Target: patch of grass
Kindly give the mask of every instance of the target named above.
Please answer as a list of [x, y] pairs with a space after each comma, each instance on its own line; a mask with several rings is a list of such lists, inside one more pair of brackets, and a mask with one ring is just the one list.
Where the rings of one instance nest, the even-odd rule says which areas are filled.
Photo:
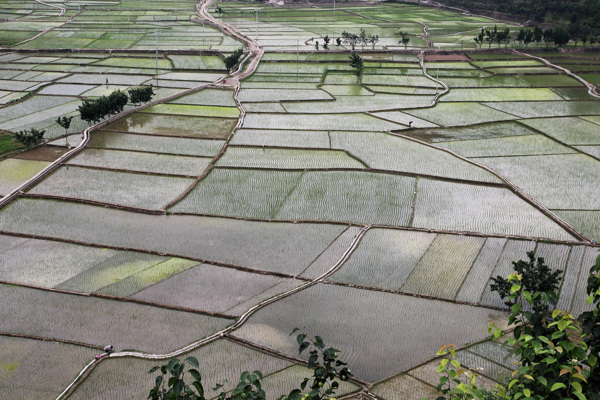
[[25, 148], [22, 144], [18, 142], [10, 132], [6, 131], [0, 130], [0, 155], [7, 153]]

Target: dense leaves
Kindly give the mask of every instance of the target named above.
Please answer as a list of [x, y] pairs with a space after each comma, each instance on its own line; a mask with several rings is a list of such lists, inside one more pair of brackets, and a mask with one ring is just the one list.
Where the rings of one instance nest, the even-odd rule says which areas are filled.
[[21, 143], [27, 147], [31, 147], [40, 143], [46, 130], [38, 130], [34, 128], [29, 129], [31, 130], [22, 130], [15, 133], [15, 138]]
[[119, 90], [113, 92], [108, 96], [103, 96], [95, 100], [84, 100], [82, 104], [78, 108], [81, 119], [89, 123], [93, 122], [97, 122], [112, 114], [121, 112], [128, 101], [128, 96]]
[[[308, 368], [313, 370], [312, 379], [306, 378], [300, 385], [300, 389], [294, 389], [287, 395], [280, 396], [278, 400], [324, 400], [333, 398], [335, 392], [339, 387], [338, 379], [346, 382], [352, 375], [346, 364], [338, 359], [339, 350], [326, 346], [321, 337], [316, 336], [308, 341], [306, 333], [300, 333], [296, 337], [300, 354], [309, 348]], [[152, 374], [159, 370], [161, 375], [156, 376], [154, 386], [150, 391], [147, 399], [156, 400], [205, 400], [214, 396], [205, 396], [201, 375], [198, 371], [199, 363], [195, 357], [188, 357], [183, 363], [176, 359], [172, 359], [165, 365], [153, 367], [148, 373]], [[266, 394], [262, 387], [263, 374], [259, 371], [250, 372], [246, 371], [241, 374], [238, 383], [234, 389], [228, 392], [223, 391], [217, 396], [218, 400], [266, 400]], [[191, 383], [185, 383], [185, 363], [189, 364], [192, 368], [187, 371], [191, 378]], [[224, 387], [225, 383], [217, 385], [213, 390], [218, 391]], [[291, 333], [293, 334], [299, 329], [297, 328]]]
[[243, 54], [243, 48], [238, 48], [240, 49], [235, 50], [231, 55], [225, 58], [225, 65], [227, 69], [228, 73], [229, 72], [234, 69], [234, 68], [238, 63], [240, 59]]
[[[516, 273], [509, 275], [507, 279], [496, 277], [492, 290], [497, 291], [511, 308], [509, 324], [515, 327], [513, 337], [507, 337], [505, 344], [509, 344], [517, 359], [517, 368], [505, 383], [499, 384], [490, 392], [480, 390], [476, 384], [476, 373], [465, 370], [455, 358], [454, 350], [444, 345], [438, 354], [445, 356], [437, 370], [441, 375], [438, 390], [443, 396], [437, 399], [462, 399], [559, 400], [563, 399], [600, 400], [600, 389], [598, 360], [600, 349], [600, 256], [591, 270], [588, 279], [588, 303], [597, 305], [593, 311], [584, 313], [579, 318], [579, 322], [566, 311], [555, 309], [557, 297], [555, 292], [560, 282], [560, 271], [552, 272], [541, 257], [536, 262], [533, 252], [528, 252], [529, 261], [513, 262]], [[505, 336], [503, 331], [491, 324], [490, 329], [495, 340]], [[468, 379], [459, 379], [462, 374]]]
[[152, 100], [154, 93], [152, 85], [142, 87], [132, 88], [128, 90], [130, 102], [134, 104], [139, 104], [148, 102]]

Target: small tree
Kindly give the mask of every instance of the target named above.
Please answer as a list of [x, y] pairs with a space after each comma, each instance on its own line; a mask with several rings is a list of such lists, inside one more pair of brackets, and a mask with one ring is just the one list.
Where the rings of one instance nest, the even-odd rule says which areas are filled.
[[338, 46], [339, 47], [342, 43], [342, 39], [338, 37], [337, 39], [336, 37], [336, 46]]
[[354, 69], [354, 73], [357, 77], [357, 83], [360, 83], [360, 81], [362, 74], [364, 70], [364, 64], [362, 59], [358, 54], [354, 53], [353, 53], [349, 56], [350, 60], [350, 66]]
[[56, 118], [56, 121], [61, 127], [65, 129], [65, 136], [66, 144], [67, 148], [71, 148], [70, 147], [68, 140], [68, 130], [70, 126], [73, 116], [68, 117], [64, 116]]
[[[299, 346], [299, 355], [309, 348], [308, 368], [313, 370], [312, 378], [305, 378], [300, 384], [300, 389], [294, 389], [287, 395], [280, 396], [279, 400], [324, 400], [333, 398], [339, 386], [338, 380], [347, 381], [352, 375], [345, 362], [338, 359], [339, 350], [331, 347], [327, 349], [321, 337], [317, 336], [308, 340], [305, 332], [297, 335], [296, 340]], [[205, 396], [198, 360], [194, 357], [187, 357], [184, 362], [174, 359], [170, 360], [167, 364], [154, 367], [149, 371], [149, 375], [159, 370], [162, 373], [155, 378], [155, 385], [150, 391], [148, 399], [155, 400], [205, 400], [214, 396]], [[263, 374], [259, 371], [250, 372], [246, 371], [241, 374], [238, 385], [229, 393], [223, 391], [217, 396], [217, 400], [266, 400], [266, 394], [262, 387]], [[186, 383], [185, 374], [186, 363], [192, 367], [186, 372], [194, 379], [190, 384]], [[219, 384], [212, 390], [220, 390], [224, 384]], [[297, 328], [291, 333], [293, 334], [299, 329]]]
[[343, 42], [350, 45], [352, 50], [354, 50], [356, 45], [357, 44], [359, 40], [359, 36], [353, 33], [351, 33], [344, 31], [342, 34]]
[[39, 130], [32, 128], [28, 130], [21, 130], [16, 132], [15, 135], [16, 140], [17, 140], [28, 148], [40, 143], [46, 130]]
[[554, 33], [555, 32], [551, 29], [547, 29], [543, 31], [543, 40], [546, 44], [546, 47], [548, 47], [548, 44], [553, 41]]
[[474, 40], [479, 47], [480, 48], [481, 48], [484, 42], [485, 38], [485, 33], [483, 28], [481, 28], [481, 30], [477, 37], [474, 38]]
[[327, 50], [331, 39], [330, 39], [328, 35], [326, 35], [323, 40], [324, 40], [323, 48]]
[[542, 41], [543, 37], [543, 31], [539, 26], [535, 26], [534, 30], [533, 31], [533, 40], [536, 44], [537, 47], [539, 47], [539, 43]]
[[377, 35], [371, 35], [368, 40], [372, 45], [372, 48], [374, 51], [376, 43], [379, 41], [379, 36]]
[[67, 116], [61, 116], [63, 117], [59, 117], [56, 119], [56, 123], [60, 125], [64, 130], [65, 128], [65, 135], [69, 134], [68, 133], [68, 130], [70, 127], [73, 116], [65, 117]]
[[227, 69], [228, 73], [229, 72], [234, 69], [234, 68], [238, 63], [243, 53], [243, 48], [238, 48], [240, 49], [235, 50], [231, 55], [225, 58], [225, 65]]
[[569, 33], [566, 29], [562, 27], [557, 27], [553, 32], [553, 40], [554, 44], [558, 47], [561, 47], [569, 42], [570, 38]]
[[364, 50], [364, 46], [367, 45], [368, 41], [368, 38], [364, 29], [362, 27], [360, 30], [359, 39], [360, 45], [361, 43], [362, 50]]
[[315, 41], [315, 46], [316, 50], [319, 50], [319, 42], [317, 41]]
[[409, 44], [410, 38], [408, 37], [408, 33], [401, 31], [397, 32], [401, 35], [401, 39], [399, 42], [399, 44], [401, 44], [405, 46], [405, 51], [407, 47], [408, 42]]

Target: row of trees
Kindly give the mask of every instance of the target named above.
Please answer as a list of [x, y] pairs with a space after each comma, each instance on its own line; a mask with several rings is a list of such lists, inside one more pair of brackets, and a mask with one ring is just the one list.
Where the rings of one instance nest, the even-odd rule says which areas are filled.
[[[135, 104], [139, 104], [151, 101], [154, 94], [152, 85], [149, 86], [129, 89], [129, 97], [124, 93], [119, 90], [114, 91], [108, 96], [103, 96], [95, 100], [84, 100], [82, 104], [78, 107], [81, 119], [91, 124], [93, 122], [98, 122], [108, 116], [121, 112], [126, 104], [130, 101]], [[61, 126], [66, 127], [61, 124]]]
[[487, 43], [489, 48], [493, 44], [508, 46], [511, 41], [518, 41], [520, 45], [527, 47], [530, 43], [534, 43], [538, 46], [543, 41], [547, 46], [552, 42], [555, 46], [560, 47], [565, 45], [572, 39], [576, 44], [581, 41], [585, 45], [589, 40], [592, 44], [596, 39], [589, 35], [589, 31], [583, 28], [578, 24], [570, 24], [567, 29], [560, 27], [553, 29], [542, 30], [539, 26], [532, 28], [521, 28], [516, 35], [511, 35], [510, 29], [498, 30], [496, 25], [493, 29], [484, 29], [483, 27], [478, 35], [474, 40], [480, 48]]
[[351, 33], [346, 31], [342, 32], [342, 40], [337, 42], [338, 46], [342, 43], [350, 45], [353, 51], [358, 44], [363, 48], [368, 45], [372, 45], [373, 50], [376, 44], [379, 40], [379, 35], [372, 35], [368, 36], [365, 31], [362, 27], [359, 34]]

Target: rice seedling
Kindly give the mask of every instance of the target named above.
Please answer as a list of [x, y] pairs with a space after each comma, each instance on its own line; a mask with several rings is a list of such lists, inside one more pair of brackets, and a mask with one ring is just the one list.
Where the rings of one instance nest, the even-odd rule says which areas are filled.
[[365, 168], [363, 164], [342, 151], [334, 150], [311, 150], [266, 148], [247, 148], [229, 147], [223, 157], [219, 159], [216, 165], [220, 167], [260, 168], [279, 169], [324, 169], [337, 168], [360, 169]]
[[588, 238], [596, 241], [596, 242], [600, 241], [600, 229], [598, 228], [600, 225], [600, 211], [594, 210], [572, 210], [552, 209], [551, 211], [571, 225], [575, 229]]
[[[290, 354], [296, 354], [294, 343], [282, 339], [287, 337], [289, 329], [302, 321], [307, 332], [318, 332], [331, 345], [343, 350], [341, 357], [351, 365], [352, 372], [357, 378], [372, 382], [378, 381], [428, 359], [439, 349], [438, 343], [454, 343], [459, 346], [487, 336], [487, 328], [490, 318], [501, 324], [505, 313], [470, 306], [453, 304], [440, 301], [333, 285], [318, 284], [277, 302], [253, 314], [248, 321], [232, 334]], [[346, 318], [349, 313], [362, 318]], [[403, 332], [400, 337], [388, 332]], [[311, 316], [309, 321], [305, 317], [308, 312]], [[402, 340], [402, 346], [397, 345], [398, 340]], [[438, 329], [441, 323], [446, 329]]]
[[49, 162], [9, 158], [4, 160], [0, 161], [0, 194], [6, 195], [23, 183], [30, 179], [43, 169], [50, 164]]
[[453, 89], [448, 94], [441, 98], [441, 101], [447, 102], [460, 101], [546, 101], [563, 100], [561, 97], [548, 88], [473, 88], [471, 89]]
[[[0, 295], [3, 305], [0, 311], [5, 332], [76, 341], [102, 347], [108, 343], [112, 344], [118, 349], [133, 349], [149, 352], [166, 352], [174, 350], [217, 331], [231, 324], [230, 320], [136, 304], [97, 298], [44, 291], [8, 285], [0, 285]], [[175, 338], [170, 332], [174, 325], [182, 328]]]
[[[220, 339], [185, 355], [184, 358], [190, 356], [197, 358], [201, 363], [199, 371], [202, 375], [202, 382], [205, 389], [207, 398], [215, 398], [219, 392], [209, 390], [218, 384], [222, 384], [224, 380], [228, 381], [221, 390], [229, 391], [233, 389], [237, 380], [242, 372], [260, 370], [266, 377], [292, 365], [290, 361], [268, 355], [245, 346], [239, 345], [227, 340]], [[152, 360], [145, 360], [129, 358], [105, 359], [71, 396], [75, 399], [86, 399], [100, 397], [113, 397], [142, 398], [147, 397], [149, 391], [154, 384], [154, 377], [144, 373], [154, 366], [163, 363]], [[281, 394], [288, 393], [293, 387], [281, 386]], [[111, 386], [105, 383], [111, 381]]]
[[539, 211], [506, 189], [453, 183], [423, 179], [419, 179], [417, 186], [417, 197], [415, 206], [414, 227], [467, 231], [495, 234], [531, 236], [562, 240], [572, 240], [571, 236], [558, 225]]
[[429, 295], [443, 298], [454, 299], [458, 292], [464, 280], [468, 274], [484, 243], [485, 239], [481, 238], [449, 235], [438, 235], [401, 287], [402, 291]]
[[144, 208], [159, 209], [185, 190], [193, 181], [193, 179], [119, 172], [79, 168], [66, 166], [57, 170], [29, 192], [33, 193], [78, 198]]
[[50, 341], [44, 341], [13, 337], [0, 336], [0, 356], [3, 361], [2, 369], [3, 383], [3, 393], [10, 398], [34, 398], [42, 400], [48, 400], [55, 399], [89, 361], [97, 354], [98, 350], [86, 347]]
[[292, 271], [302, 271], [347, 227], [339, 225], [317, 224], [270, 223], [207, 217], [170, 215], [148, 215], [101, 207], [67, 202], [33, 199], [21, 199], [13, 203], [0, 214], [0, 228], [9, 232], [28, 233], [106, 245], [173, 254], [183, 257], [196, 258], [260, 269], [285, 267]]
[[582, 154], [567, 154], [563, 155], [524, 156], [506, 157], [492, 157], [477, 160], [502, 174], [524, 191], [546, 206], [551, 209], [595, 210], [600, 208], [600, 202], [594, 194], [600, 181], [600, 177], [592, 171], [597, 171], [599, 167], [597, 160]]
[[577, 152], [571, 148], [563, 145], [543, 135], [539, 134], [529, 135], [512, 136], [490, 139], [462, 140], [436, 143], [437, 146], [450, 150], [466, 157], [523, 156], [553, 154], [571, 154]]
[[524, 124], [544, 133], [549, 136], [569, 145], [600, 145], [600, 127], [587, 118], [569, 117], [563, 118], [547, 118], [531, 119], [520, 121]]
[[133, 152], [102, 149], [88, 149], [71, 159], [67, 163], [82, 166], [110, 168], [142, 172], [151, 172], [159, 174], [171, 174], [178, 175], [199, 176], [207, 167], [212, 158], [176, 156], [161, 154]]
[[[240, 303], [252, 298], [282, 282], [283, 278], [276, 277], [233, 270], [206, 264], [202, 264], [193, 268], [188, 269], [138, 292], [131, 297], [136, 299], [149, 301], [157, 303], [208, 311], [215, 312], [224, 312]], [[224, 296], [224, 293], [230, 293], [232, 296]]]
[[371, 392], [386, 399], [393, 400], [406, 400], [404, 399], [416, 400], [424, 398], [433, 398], [438, 395], [437, 389], [409, 375], [403, 374], [387, 379], [373, 386]]
[[336, 131], [330, 132], [332, 148], [341, 148], [361, 159], [372, 168], [411, 173], [423, 174], [461, 179], [490, 182], [501, 182], [496, 176], [478, 167], [468, 163], [452, 155], [430, 147], [402, 138], [393, 136], [385, 133]]
[[251, 129], [242, 129], [237, 129], [230, 143], [234, 145], [265, 146], [288, 147], [317, 148], [330, 148], [328, 131], [312, 131], [290, 130]]
[[[518, 119], [515, 115], [503, 112], [505, 107], [496, 107], [496, 105], [509, 104], [515, 104], [515, 103], [484, 103], [484, 104], [465, 102], [461, 102], [445, 103], [438, 103], [434, 108], [404, 110], [405, 113], [421, 118], [439, 125], [449, 127], [471, 125], [481, 123]], [[555, 102], [543, 103], [546, 104], [551, 104]], [[526, 105], [532, 103], [522, 103]], [[485, 106], [490, 104], [490, 107]]]
[[357, 249], [339, 271], [332, 275], [331, 280], [335, 281], [391, 289], [400, 289], [411, 272], [425, 253], [435, 238], [436, 234], [409, 231], [385, 229], [371, 229], [363, 238]]

